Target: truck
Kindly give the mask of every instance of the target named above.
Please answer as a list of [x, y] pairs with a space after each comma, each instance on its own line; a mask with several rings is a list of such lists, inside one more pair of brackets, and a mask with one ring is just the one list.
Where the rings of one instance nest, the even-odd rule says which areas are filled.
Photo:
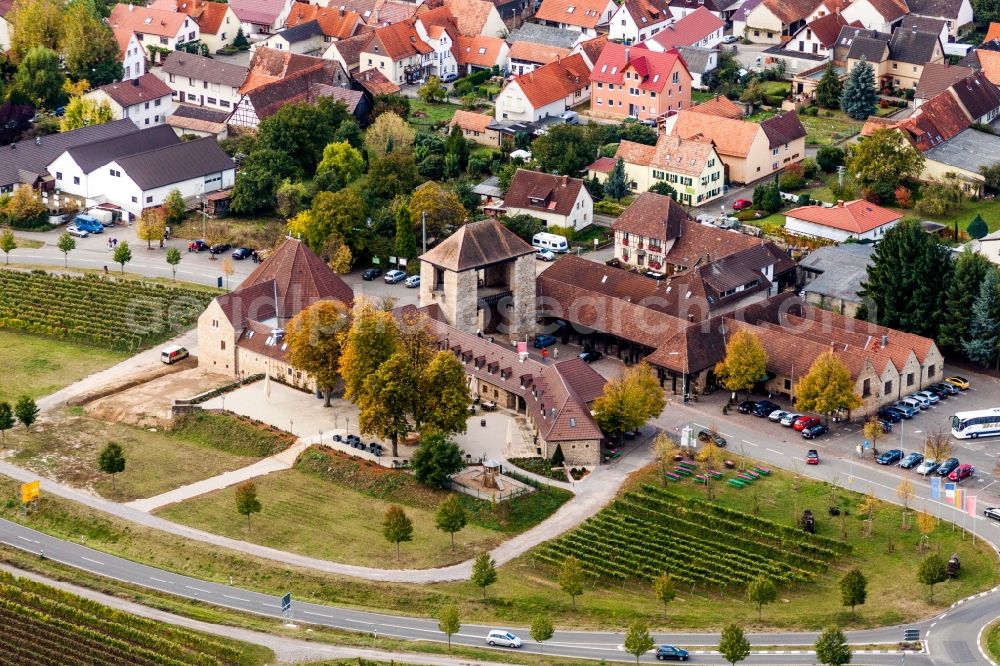
[[97, 220], [105, 227], [110, 226], [114, 223], [114, 213], [110, 210], [99, 208], [92, 208], [87, 211], [87, 215]]
[[95, 234], [103, 232], [104, 228], [102, 223], [91, 215], [83, 214], [78, 214], [74, 219], [73, 224], [79, 229]]

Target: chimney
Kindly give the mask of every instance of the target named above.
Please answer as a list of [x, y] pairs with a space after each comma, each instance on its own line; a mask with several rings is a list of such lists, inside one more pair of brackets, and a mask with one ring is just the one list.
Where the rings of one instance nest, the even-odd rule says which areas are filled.
[[134, 10], [134, 5], [130, 4], [128, 6], [128, 11], [131, 12]]
[[564, 174], [561, 178], [561, 186], [565, 188], [568, 184], [568, 176]]
[[344, 6], [340, 6], [339, 9], [339, 14], [342, 18], [345, 14], [345, 8]]
[[131, 84], [136, 87], [139, 87], [140, 84], [138, 78], [133, 78], [135, 79], [131, 79]]
[[627, 46], [624, 50], [625, 63], [628, 64], [630, 60], [630, 50]]
[[881, 337], [881, 345], [882, 349], [886, 348], [888, 344], [888, 335], [884, 334]]
[[695, 317], [694, 314], [690, 313], [688, 315], [688, 321], [692, 323], [695, 321]]
[[842, 200], [837, 200], [837, 207], [839, 208], [843, 208], [844, 206], [844, 201]]

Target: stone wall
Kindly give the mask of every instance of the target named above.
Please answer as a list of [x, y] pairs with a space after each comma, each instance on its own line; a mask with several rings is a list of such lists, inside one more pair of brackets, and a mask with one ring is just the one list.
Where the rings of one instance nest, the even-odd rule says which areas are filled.
[[198, 362], [199, 366], [221, 374], [236, 375], [237, 370], [236, 357], [236, 332], [217, 301], [213, 300], [199, 317], [198, 322]]
[[523, 339], [527, 336], [534, 336], [536, 329], [536, 269], [534, 255], [527, 255], [516, 258], [513, 269], [513, 275], [510, 286], [513, 294], [513, 310], [508, 313], [511, 331], [509, 335], [510, 339]]
[[556, 450], [557, 446], [561, 446], [565, 460], [566, 466], [597, 466], [600, 462], [600, 442], [596, 440], [573, 440], [575, 441], [544, 442], [545, 457], [551, 459]]

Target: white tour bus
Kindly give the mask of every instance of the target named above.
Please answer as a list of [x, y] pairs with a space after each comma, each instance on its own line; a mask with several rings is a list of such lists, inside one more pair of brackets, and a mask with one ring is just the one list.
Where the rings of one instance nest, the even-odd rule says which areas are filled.
[[569, 250], [567, 239], [563, 236], [545, 232], [539, 232], [534, 235], [532, 239], [532, 245], [537, 249], [549, 250], [555, 253], [567, 253]]
[[951, 434], [958, 439], [965, 439], [1000, 435], [1000, 407], [988, 409], [955, 413], [951, 421]]

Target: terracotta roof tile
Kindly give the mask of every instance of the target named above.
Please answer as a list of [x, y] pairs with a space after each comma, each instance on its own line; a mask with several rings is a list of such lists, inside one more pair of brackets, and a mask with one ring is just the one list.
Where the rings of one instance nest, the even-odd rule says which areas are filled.
[[763, 3], [771, 12], [775, 16], [785, 24], [791, 24], [805, 19], [821, 4], [820, 0], [763, 0]]
[[523, 94], [532, 105], [536, 109], [568, 96], [576, 91], [586, 88], [590, 82], [590, 72], [581, 54], [576, 54], [542, 66], [511, 81], [507, 85], [517, 84]]
[[188, 19], [187, 15], [177, 12], [125, 4], [118, 4], [113, 7], [107, 23], [114, 29], [122, 29], [141, 33], [174, 38], [181, 29], [184, 21]]
[[490, 115], [457, 109], [449, 125], [457, 125], [463, 129], [472, 131], [485, 132], [488, 130], [488, 126], [495, 120]]
[[343, 13], [336, 7], [325, 7], [304, 2], [295, 2], [285, 23], [286, 27], [293, 27], [313, 21], [317, 21], [324, 35], [339, 40], [350, 38], [355, 34], [358, 26], [364, 24], [362, 17], [356, 12], [344, 9]]
[[702, 5], [696, 10], [662, 29], [655, 35], [651, 39], [659, 44], [666, 50], [679, 46], [687, 46], [694, 45], [726, 24]]
[[272, 25], [276, 22], [282, 11], [285, 3], [272, 0], [229, 0], [230, 5], [237, 16], [241, 21], [263, 25]]
[[829, 13], [810, 22], [806, 26], [823, 46], [828, 49], [833, 47], [836, 42], [842, 28], [849, 24], [840, 13]]
[[902, 218], [900, 214], [864, 200], [859, 199], [830, 208], [819, 206], [805, 206], [792, 209], [786, 213], [786, 217], [791, 217], [814, 223], [857, 234], [861, 234]]
[[715, 98], [694, 106], [689, 111], [725, 118], [739, 120], [743, 120], [743, 107], [730, 100], [726, 97], [721, 95], [716, 95]]
[[[486, 28], [486, 24], [492, 12], [496, 11], [495, 5], [484, 0], [444, 0], [444, 4], [455, 18], [460, 34], [469, 37], [483, 35]], [[499, 37], [499, 35], [484, 35], [489, 37]]]
[[621, 141], [615, 156], [616, 161], [620, 156], [626, 163], [661, 169], [676, 173], [700, 176], [715, 152], [711, 143], [705, 140], [683, 139], [675, 135], [660, 135], [656, 145], [651, 147], [625, 140]]
[[953, 84], [972, 74], [974, 70], [970, 68], [951, 65], [944, 63], [925, 63], [915, 90], [915, 98], [919, 99], [928, 100], [945, 90]]
[[977, 48], [975, 52], [979, 60], [982, 70], [981, 70], [992, 83], [1000, 86], [1000, 52]]
[[591, 67], [595, 64], [608, 41], [608, 35], [601, 35], [601, 36], [590, 39], [580, 43], [573, 49], [573, 53], [579, 53], [583, 54]]
[[672, 133], [687, 139], [698, 136], [713, 141], [719, 154], [740, 157], [744, 157], [749, 153], [752, 142], [761, 129], [759, 124], [746, 121], [720, 117], [696, 112], [691, 110], [679, 111]]
[[604, 13], [608, 4], [607, 0], [543, 0], [538, 10], [535, 14], [535, 19], [542, 21], [550, 21], [556, 23], [573, 25], [588, 28], [595, 28], [599, 23], [607, 22], [608, 18]]
[[518, 169], [514, 175], [504, 199], [506, 207], [530, 210], [534, 209], [565, 216], [570, 214], [584, 185], [581, 179], [522, 169]]
[[691, 220], [683, 208], [670, 197], [648, 192], [639, 195], [612, 224], [611, 230], [620, 231], [646, 238], [657, 239], [664, 242], [677, 237], [683, 220]]
[[714, 13], [722, 13], [733, 3], [728, 0], [670, 0], [670, 6], [678, 10], [684, 10], [679, 12], [680, 13], [695, 11], [702, 6]]
[[989, 42], [995, 39], [1000, 39], [1000, 23], [996, 22], [991, 22], [989, 25], [988, 31], [985, 37], [984, 42]]
[[399, 85], [389, 80], [377, 69], [371, 69], [355, 74], [352, 77], [367, 93], [373, 97], [384, 94], [395, 94], [399, 93], [401, 89]]
[[392, 24], [376, 29], [371, 40], [363, 52], [364, 53], [386, 54], [395, 61], [414, 55], [431, 53], [434, 49], [421, 39], [411, 20]]
[[906, 4], [905, 0], [868, 0], [872, 7], [885, 19], [888, 24], [904, 16], [910, 12], [909, 8]]
[[348, 69], [352, 70], [357, 68], [360, 64], [361, 54], [368, 45], [372, 38], [373, 32], [364, 32], [358, 34], [351, 38], [338, 40], [331, 44], [329, 48], [335, 49], [340, 55]]
[[642, 77], [638, 85], [641, 89], [661, 92], [671, 79], [671, 75], [677, 67], [687, 69], [676, 51], [660, 52], [628, 47], [614, 42], [608, 42], [590, 73], [590, 81], [622, 85], [626, 71], [636, 71]]
[[462, 225], [458, 230], [434, 248], [422, 255], [420, 259], [447, 270], [460, 271], [475, 267], [482, 267], [534, 253], [534, 248], [505, 227], [498, 220], [483, 220]]
[[519, 41], [512, 43], [509, 58], [539, 64], [547, 64], [568, 56], [572, 50], [524, 41]]
[[485, 36], [469, 37], [458, 35], [455, 39], [453, 47], [453, 53], [459, 65], [470, 65], [487, 68], [497, 65], [501, 59], [501, 55], [507, 47], [505, 41], [497, 37], [489, 37]]
[[765, 242], [742, 233], [725, 230], [691, 221], [683, 221], [680, 227], [680, 234], [668, 251], [665, 258], [668, 263], [689, 268], [706, 259], [710, 262], [719, 260], [726, 256], [760, 245]]

